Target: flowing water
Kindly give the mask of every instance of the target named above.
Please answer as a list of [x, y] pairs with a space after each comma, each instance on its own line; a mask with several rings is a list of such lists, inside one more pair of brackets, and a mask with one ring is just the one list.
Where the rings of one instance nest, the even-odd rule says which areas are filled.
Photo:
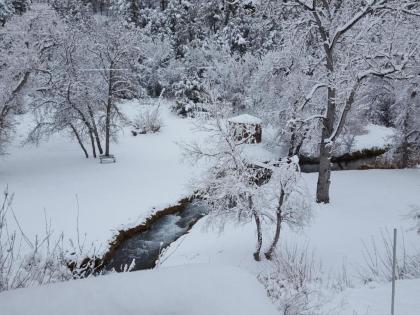
[[120, 271], [134, 263], [133, 271], [138, 270], [154, 268], [157, 260], [161, 251], [175, 241], [181, 236], [187, 233], [194, 224], [200, 219], [207, 214], [206, 209], [202, 203], [195, 201], [191, 201], [183, 210], [176, 214], [172, 214], [164, 215], [151, 225], [147, 231], [142, 232], [127, 239], [122, 242], [109, 261], [105, 266], [105, 270], [113, 270]]

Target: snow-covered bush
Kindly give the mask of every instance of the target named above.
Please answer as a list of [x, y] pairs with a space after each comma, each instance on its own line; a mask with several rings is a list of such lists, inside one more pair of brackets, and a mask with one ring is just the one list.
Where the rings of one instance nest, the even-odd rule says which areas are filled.
[[199, 128], [210, 135], [204, 144], [186, 144], [185, 149], [188, 157], [196, 160], [205, 159], [209, 162], [210, 167], [201, 179], [195, 182], [195, 190], [200, 192], [200, 197], [204, 199], [210, 209], [209, 218], [218, 226], [222, 228], [226, 221], [233, 220], [242, 223], [247, 223], [254, 219], [256, 225], [257, 233], [257, 249], [253, 256], [258, 262], [262, 246], [263, 228], [267, 227], [264, 223], [276, 226], [272, 242], [264, 255], [270, 259], [280, 239], [280, 231], [283, 223], [288, 225], [292, 228], [300, 228], [306, 225], [311, 217], [311, 203], [308, 198], [309, 194], [300, 173], [297, 157], [290, 158], [266, 164], [250, 161], [244, 149], [232, 133], [227, 118], [229, 111], [224, 104], [218, 104], [211, 108], [210, 115], [211, 119], [203, 120]]
[[161, 128], [162, 124], [162, 120], [161, 119], [159, 110], [161, 106], [152, 106], [146, 105], [135, 118], [133, 121], [133, 125], [135, 129], [132, 131], [133, 135], [141, 134], [154, 133], [159, 132]]
[[321, 265], [315, 258], [313, 253], [309, 252], [308, 247], [300, 247], [296, 245], [292, 246], [285, 244], [280, 250], [276, 252], [272, 260], [272, 268], [270, 272], [260, 274], [259, 279], [265, 287], [270, 298], [278, 308], [281, 314], [288, 315], [310, 315], [321, 314], [320, 311], [325, 299], [322, 293], [322, 283], [321, 278], [322, 274]]

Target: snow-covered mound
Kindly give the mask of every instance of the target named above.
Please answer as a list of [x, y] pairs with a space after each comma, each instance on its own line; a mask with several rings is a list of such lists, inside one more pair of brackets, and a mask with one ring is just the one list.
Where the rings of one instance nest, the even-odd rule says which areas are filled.
[[263, 287], [254, 276], [238, 269], [218, 266], [202, 265], [189, 265], [179, 267], [112, 275], [51, 285], [38, 288], [22, 289], [0, 293], [1, 315], [85, 315], [114, 315], [118, 314], [131, 315], [249, 315], [262, 314], [266, 315], [277, 314], [276, 310], [267, 297]]

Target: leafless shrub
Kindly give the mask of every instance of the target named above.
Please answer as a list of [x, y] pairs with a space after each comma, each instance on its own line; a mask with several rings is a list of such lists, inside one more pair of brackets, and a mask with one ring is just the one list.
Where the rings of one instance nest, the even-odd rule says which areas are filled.
[[[3, 195], [3, 199], [0, 205], [0, 292], [2, 291], [46, 284], [54, 282], [64, 281], [77, 278], [82, 278], [102, 274], [95, 272], [100, 260], [100, 258], [86, 258], [89, 257], [97, 257], [93, 245], [88, 251], [85, 240], [80, 238], [79, 229], [77, 229], [77, 241], [73, 242], [70, 238], [70, 246], [64, 243], [65, 239], [63, 234], [59, 234], [58, 238], [53, 237], [51, 225], [45, 215], [45, 231], [42, 237], [37, 236], [33, 238], [28, 237], [24, 232], [19, 223], [12, 209], [13, 195], [6, 189]], [[14, 229], [10, 226], [13, 221], [18, 226]]]
[[[393, 241], [389, 232], [382, 232], [379, 246], [376, 240], [372, 237], [370, 244], [364, 244], [363, 256], [364, 258], [364, 264], [358, 268], [358, 272], [360, 279], [365, 283], [374, 282], [391, 281], [392, 279], [393, 251]], [[404, 238], [401, 237], [397, 245], [396, 278], [400, 280], [407, 279], [420, 278], [420, 252], [409, 253], [407, 250]], [[403, 236], [403, 232], [399, 234]]]
[[149, 103], [144, 104], [140, 112], [133, 121], [133, 127], [136, 129], [132, 131], [133, 135], [141, 134], [154, 133], [159, 132], [162, 126], [162, 120], [160, 115], [161, 97], [160, 97], [157, 104]]
[[159, 112], [159, 107], [146, 107], [140, 112], [134, 120], [135, 132], [139, 134], [156, 133], [161, 129], [162, 123]]
[[[0, 292], [6, 290], [25, 287], [70, 279], [71, 275], [70, 271], [66, 268], [66, 262], [65, 253], [63, 250], [63, 234], [54, 242], [52, 242], [52, 232], [50, 224], [46, 223], [45, 235], [41, 238], [37, 237], [31, 241], [23, 232], [11, 208], [13, 199], [13, 195], [6, 189], [3, 196], [3, 201], [0, 207]], [[20, 231], [12, 230], [8, 224], [8, 217], [13, 217]]]
[[285, 245], [280, 252], [277, 252], [272, 261], [273, 265], [273, 271], [269, 274], [261, 274], [259, 278], [266, 288], [269, 296], [278, 307], [281, 313], [285, 315], [301, 315], [318, 314], [321, 308], [323, 297], [321, 293], [321, 288], [322, 284], [321, 277], [321, 264], [315, 260], [314, 254], [309, 252], [308, 247], [291, 246]]

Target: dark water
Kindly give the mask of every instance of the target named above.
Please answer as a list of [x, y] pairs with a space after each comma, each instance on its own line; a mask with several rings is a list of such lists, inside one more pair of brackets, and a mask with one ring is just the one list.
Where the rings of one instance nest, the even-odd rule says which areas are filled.
[[[346, 161], [338, 163], [336, 162], [331, 163], [331, 170], [333, 171], [350, 170], [360, 170], [360, 168], [366, 165], [374, 163], [376, 161], [377, 157], [368, 157], [350, 161]], [[304, 163], [300, 165], [301, 169], [301, 171], [305, 173], [309, 173], [318, 172], [319, 170], [319, 164], [306, 164]]]
[[161, 251], [181, 236], [187, 233], [192, 226], [207, 213], [206, 209], [202, 203], [194, 201], [189, 204], [180, 213], [165, 215], [152, 224], [149, 230], [134, 236], [124, 241], [114, 254], [110, 261], [106, 264], [105, 269], [110, 270], [122, 271], [125, 266], [130, 266], [134, 259], [135, 266], [133, 270], [149, 269], [155, 267], [155, 263], [158, 258]]

